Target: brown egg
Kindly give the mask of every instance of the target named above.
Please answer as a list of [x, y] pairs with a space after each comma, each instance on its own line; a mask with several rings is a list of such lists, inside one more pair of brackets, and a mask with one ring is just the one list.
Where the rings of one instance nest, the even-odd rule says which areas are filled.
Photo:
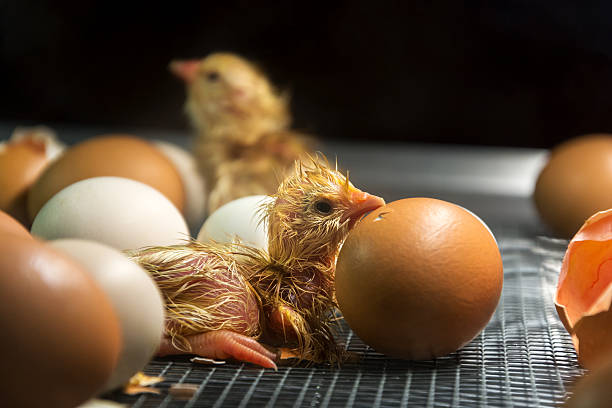
[[591, 134], [570, 140], [553, 149], [548, 162], [542, 170], [537, 180], [533, 197], [538, 211], [543, 221], [548, 224], [556, 235], [565, 238], [571, 238], [578, 230], [588, 217], [595, 213], [612, 207], [612, 142], [612, 135], [606, 134]]
[[99, 391], [112, 372], [117, 360], [120, 346], [120, 330], [118, 320], [107, 297], [80, 265], [46, 245], [35, 240], [0, 234], [0, 296], [3, 305], [0, 309], [0, 344], [3, 354], [2, 362], [5, 368], [0, 376], [0, 389], [2, 405], [9, 407], [73, 407], [85, 401]]
[[372, 212], [360, 222], [349, 235], [340, 252], [336, 270], [336, 289], [339, 306], [348, 324], [358, 336], [377, 351], [396, 357], [419, 360], [442, 356], [459, 349], [475, 337], [489, 321], [499, 301], [503, 282], [502, 260], [495, 239], [485, 224], [470, 212], [456, 205], [440, 200], [425, 198], [411, 198], [392, 202]]
[[595, 214], [587, 220], [570, 242], [565, 254], [559, 277], [555, 301], [557, 311], [562, 322], [572, 337], [580, 364], [590, 369], [596, 366], [606, 354], [612, 354], [612, 263], [611, 259], [612, 249], [612, 209]]
[[591, 371], [588, 372], [575, 383], [571, 389], [572, 394], [563, 406], [566, 408], [608, 408], [612, 407], [612, 373], [612, 355], [602, 356], [599, 366]]
[[142, 139], [127, 135], [108, 135], [90, 139], [76, 145], [65, 151], [62, 157], [49, 166], [32, 187], [28, 197], [28, 212], [32, 221], [40, 209], [53, 195], [69, 185], [84, 179], [102, 176], [114, 176], [127, 178], [142, 182], [158, 190], [163, 194], [182, 212], [184, 204], [184, 194], [182, 182], [179, 173], [169, 159], [152, 144]]
[[19, 236], [25, 238], [33, 238], [29, 232], [24, 226], [15, 219], [6, 213], [0, 210], [0, 234], [11, 234]]
[[26, 208], [26, 199], [28, 190], [42, 172], [48, 163], [48, 160], [44, 144], [30, 140], [24, 140], [20, 141], [9, 141], [0, 146], [0, 209], [11, 215], [25, 225], [29, 225], [29, 221]]

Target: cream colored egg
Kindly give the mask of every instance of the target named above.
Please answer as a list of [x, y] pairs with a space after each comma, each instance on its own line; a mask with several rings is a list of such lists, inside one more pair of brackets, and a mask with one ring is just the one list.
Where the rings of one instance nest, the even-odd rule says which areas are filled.
[[204, 179], [198, 170], [197, 164], [193, 155], [186, 150], [174, 144], [163, 141], [157, 140], [153, 143], [175, 166], [181, 178], [185, 192], [185, 205], [183, 211], [187, 222], [190, 228], [196, 228], [200, 226], [204, 220], [206, 211], [206, 191]]
[[42, 208], [34, 220], [31, 230], [32, 234], [44, 239], [77, 238], [100, 242], [121, 250], [138, 248], [146, 246], [180, 244], [190, 236], [185, 220], [177, 209], [165, 196], [155, 189], [143, 183], [129, 179], [117, 177], [97, 177], [80, 181], [70, 185], [53, 196]]
[[161, 294], [155, 283], [143, 268], [130, 260], [121, 252], [106, 245], [91, 241], [75, 239], [62, 239], [49, 242], [52, 247], [68, 255], [83, 266], [90, 273], [107, 295], [119, 319], [122, 337], [121, 348], [117, 364], [102, 392], [109, 391], [125, 384], [137, 372], [143, 369], [158, 349], [163, 332], [164, 322], [164, 306]]
[[234, 200], [220, 207], [209, 216], [203, 225], [196, 239], [201, 242], [206, 242], [212, 239], [221, 242], [232, 242], [236, 236], [243, 241], [254, 245], [260, 248], [267, 250], [267, 225], [263, 222], [260, 223], [260, 217], [258, 212], [262, 204], [271, 202], [274, 198], [264, 195], [253, 195]]

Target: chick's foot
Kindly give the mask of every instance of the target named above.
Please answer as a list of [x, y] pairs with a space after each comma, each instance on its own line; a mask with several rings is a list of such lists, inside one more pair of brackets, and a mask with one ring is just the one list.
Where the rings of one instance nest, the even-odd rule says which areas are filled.
[[[187, 336], [186, 339], [191, 347], [191, 353], [208, 358], [223, 360], [230, 358], [259, 365], [265, 368], [272, 368], [278, 370], [275, 362], [277, 355], [267, 349], [261, 344], [253, 338], [233, 332], [225, 330], [218, 330]], [[185, 354], [185, 351], [179, 349], [174, 346], [170, 338], [163, 338], [157, 354], [159, 356]]]

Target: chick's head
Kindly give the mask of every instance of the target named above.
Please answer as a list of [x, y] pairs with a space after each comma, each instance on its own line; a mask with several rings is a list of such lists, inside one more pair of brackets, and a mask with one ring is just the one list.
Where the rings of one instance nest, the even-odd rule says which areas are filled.
[[170, 65], [171, 71], [186, 82], [188, 94], [186, 109], [196, 128], [211, 128], [230, 125], [236, 122], [250, 122], [255, 121], [273, 129], [285, 127], [289, 120], [285, 97], [281, 96], [274, 88], [263, 73], [254, 65], [242, 57], [229, 53], [214, 53], [200, 60], [173, 61]]
[[384, 199], [359, 190], [349, 181], [348, 176], [343, 174], [336, 169], [332, 169], [324, 158], [313, 158], [308, 165], [297, 161], [294, 173], [283, 181], [274, 197], [275, 199], [263, 208], [268, 223], [270, 256], [282, 260], [294, 260], [298, 262], [320, 262], [326, 264], [334, 262], [340, 247], [350, 230], [363, 215], [385, 204]]

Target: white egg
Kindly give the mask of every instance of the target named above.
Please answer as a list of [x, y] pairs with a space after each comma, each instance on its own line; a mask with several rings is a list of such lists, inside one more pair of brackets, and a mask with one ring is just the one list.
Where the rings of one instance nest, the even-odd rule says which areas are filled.
[[133, 375], [145, 367], [159, 347], [164, 328], [164, 306], [161, 294], [155, 283], [145, 270], [118, 250], [96, 242], [77, 239], [62, 239], [49, 242], [51, 246], [67, 254], [85, 267], [108, 296], [119, 319], [122, 332], [122, 346], [116, 367], [101, 392], [105, 392], [126, 384]]
[[189, 232], [184, 218], [172, 203], [162, 194], [155, 189], [141, 182], [119, 177], [97, 177], [79, 181], [66, 187], [55, 195], [42, 207], [33, 222], [31, 230], [32, 234], [44, 239], [79, 238], [100, 242], [118, 249], [134, 249], [146, 246], [178, 244], [189, 238]]
[[272, 197], [264, 195], [253, 195], [234, 200], [220, 207], [208, 217], [197, 236], [197, 240], [201, 242], [206, 242], [212, 239], [219, 242], [233, 242], [235, 237], [239, 237], [243, 241], [249, 243], [263, 249], [267, 250], [267, 226], [264, 222], [260, 223], [258, 211], [261, 205], [273, 201]]
[[158, 149], [164, 153], [167, 157], [175, 166], [180, 175], [184, 187], [186, 200], [185, 205], [184, 212], [186, 220], [191, 229], [201, 226], [206, 214], [206, 192], [204, 179], [198, 170], [197, 164], [193, 155], [186, 150], [174, 144], [159, 140], [155, 140], [154, 143]]

